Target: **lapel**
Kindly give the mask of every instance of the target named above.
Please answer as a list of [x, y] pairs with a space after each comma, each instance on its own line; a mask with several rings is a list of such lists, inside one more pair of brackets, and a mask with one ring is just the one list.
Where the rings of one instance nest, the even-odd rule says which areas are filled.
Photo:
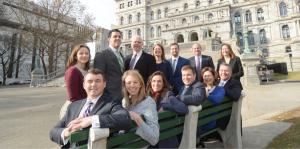
[[190, 61], [191, 65], [191, 66], [196, 67], [195, 58], [195, 56], [193, 56]]
[[178, 69], [180, 68], [178, 67], [181, 67], [181, 57], [179, 56], [177, 61], [176, 68], [174, 72], [175, 73], [179, 71], [182, 71]]
[[83, 101], [82, 99], [81, 105], [80, 103], [79, 108], [75, 109], [77, 110], [76, 113], [76, 118], [80, 116], [79, 115], [81, 111], [87, 100], [88, 99], [84, 99]]
[[105, 92], [104, 92], [101, 97], [100, 97], [92, 110], [90, 115], [95, 115], [99, 110], [100, 109], [107, 103], [106, 100], [107, 100], [107, 96]]
[[145, 57], [144, 51], [143, 51], [140, 57], [136, 63], [134, 69], [139, 68], [138, 66], [142, 63], [143, 58], [144, 60], [144, 55]]

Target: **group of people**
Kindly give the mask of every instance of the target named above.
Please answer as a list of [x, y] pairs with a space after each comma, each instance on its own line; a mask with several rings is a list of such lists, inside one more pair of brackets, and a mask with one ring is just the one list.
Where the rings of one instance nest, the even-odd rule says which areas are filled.
[[[242, 86], [239, 78], [243, 76], [243, 70], [240, 59], [233, 52], [229, 44], [222, 44], [221, 57], [218, 62], [216, 71], [212, 58], [201, 53], [201, 45], [197, 43], [191, 47], [195, 55], [187, 60], [179, 55], [179, 45], [173, 42], [170, 47], [172, 57], [167, 60], [165, 54], [164, 47], [160, 44], [153, 45], [152, 54], [143, 51], [143, 39], [139, 36], [132, 37], [131, 42], [132, 54], [124, 57], [119, 50], [121, 44], [122, 32], [117, 29], [109, 30], [108, 37], [109, 47], [97, 53], [94, 60], [94, 64], [93, 68], [89, 69], [90, 55], [90, 50], [86, 45], [82, 44], [74, 47], [67, 64], [67, 70], [65, 74], [65, 79], [68, 97], [61, 110], [60, 116], [60, 120], [57, 124], [50, 132], [50, 136], [51, 140], [65, 147], [69, 147], [68, 138], [72, 132], [88, 127], [113, 128], [119, 130], [127, 130], [130, 126], [132, 120], [138, 125], [135, 133], [150, 144], [152, 148], [176, 148], [179, 144], [179, 138], [175, 137], [159, 141], [159, 135], [158, 112], [169, 110], [184, 116], [188, 111], [187, 106], [192, 105], [198, 106], [205, 100], [209, 100], [216, 105], [223, 101], [224, 95], [237, 102], [241, 94]], [[208, 129], [217, 125], [224, 130], [230, 118], [208, 124], [199, 130]]]

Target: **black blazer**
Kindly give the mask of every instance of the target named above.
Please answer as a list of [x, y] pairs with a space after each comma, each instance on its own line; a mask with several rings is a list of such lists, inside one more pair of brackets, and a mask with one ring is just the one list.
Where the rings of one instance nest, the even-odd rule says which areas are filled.
[[[201, 70], [206, 67], [212, 67], [210, 68], [215, 69], [215, 67], [212, 59], [211, 56], [203, 55], [202, 54], [201, 66]], [[189, 60], [192, 67], [194, 67], [195, 70], [197, 75], [196, 79], [199, 81], [202, 80], [201, 77], [201, 72], [197, 72], [196, 69], [196, 67], [195, 56], [191, 57], [190, 56]]]
[[[149, 76], [157, 70], [156, 65], [155, 58], [151, 55], [143, 51], [142, 54], [136, 63], [136, 64], [134, 68], [136, 70], [141, 74], [144, 80], [145, 85], [146, 84]], [[130, 68], [130, 63], [132, 55], [131, 53], [130, 55], [126, 56], [125, 61], [125, 70], [129, 70]]]
[[[235, 58], [231, 59], [230, 58], [229, 65], [231, 66], [232, 70], [232, 74], [231, 78], [238, 80], [240, 80], [240, 76], [241, 78], [244, 74], [243, 67], [240, 59], [237, 55]], [[217, 68], [217, 72], [219, 72], [219, 70], [220, 64], [225, 63], [225, 59], [219, 59], [218, 61]]]
[[[100, 97], [92, 110], [90, 115], [99, 115], [100, 127], [103, 128], [112, 128], [120, 130], [125, 130], [130, 128], [131, 120], [128, 111], [123, 108], [120, 101], [118, 100], [113, 100], [111, 99], [112, 97], [106, 92]], [[76, 119], [79, 115], [81, 110], [86, 102], [86, 99], [82, 100], [79, 100], [70, 104], [67, 111], [65, 115], [56, 125], [50, 132], [50, 139], [58, 144], [63, 145], [63, 142], [61, 138], [61, 134], [62, 132], [72, 120]], [[68, 147], [69, 143], [64, 146], [62, 147]]]
[[[231, 79], [228, 80], [224, 86], [225, 94], [225, 96], [234, 101], [238, 101], [241, 95], [242, 90], [242, 86], [240, 82], [241, 81], [236, 80], [231, 78]], [[217, 121], [217, 126], [223, 130], [225, 130], [230, 119], [230, 116], [228, 116], [223, 118], [222, 118], [218, 120]]]
[[96, 53], [94, 60], [94, 68], [97, 68], [101, 70], [105, 73], [106, 81], [106, 89], [109, 93], [112, 96], [117, 99], [122, 100], [122, 87], [121, 89], [122, 84], [122, 80], [121, 80], [123, 72], [120, 67], [120, 65], [116, 56], [110, 48], [108, 48], [104, 50]]

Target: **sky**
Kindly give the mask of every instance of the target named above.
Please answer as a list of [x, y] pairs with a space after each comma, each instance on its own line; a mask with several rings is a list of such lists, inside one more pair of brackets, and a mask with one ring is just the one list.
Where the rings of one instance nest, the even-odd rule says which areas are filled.
[[114, 0], [81, 0], [81, 1], [85, 6], [86, 4], [87, 11], [92, 14], [95, 18], [95, 23], [96, 25], [107, 29], [111, 29], [111, 24], [116, 24], [115, 13], [115, 9], [116, 9]]

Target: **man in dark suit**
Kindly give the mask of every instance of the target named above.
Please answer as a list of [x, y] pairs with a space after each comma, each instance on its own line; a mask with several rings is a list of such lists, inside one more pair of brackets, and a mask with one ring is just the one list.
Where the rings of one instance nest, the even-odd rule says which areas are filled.
[[70, 147], [70, 143], [68, 143], [68, 139], [71, 133], [78, 130], [89, 127], [112, 128], [121, 130], [129, 128], [131, 122], [128, 111], [127, 111], [121, 106], [121, 102], [117, 100], [112, 100], [112, 98], [104, 89], [106, 85], [104, 74], [101, 70], [94, 69], [90, 69], [84, 79], [84, 83], [83, 84], [84, 88], [87, 93], [87, 99], [79, 100], [70, 104], [67, 111], [65, 115], [50, 132], [50, 136], [51, 140], [59, 144], [64, 148]]
[[211, 56], [204, 55], [200, 52], [202, 52], [202, 48], [200, 44], [198, 43], [194, 43], [192, 47], [192, 50], [194, 54], [194, 56], [189, 58], [190, 63], [192, 67], [196, 70], [197, 78], [195, 78], [199, 81], [201, 81], [201, 70], [206, 67], [212, 67], [210, 68], [215, 69], [215, 67], [212, 59]]
[[[225, 63], [221, 63], [223, 64], [220, 64], [219, 71], [220, 81], [219, 86], [223, 86], [225, 91], [225, 96], [234, 101], [238, 101], [241, 95], [242, 90], [242, 86], [240, 82], [241, 81], [236, 80], [231, 78], [232, 73], [232, 69], [230, 65]], [[217, 121], [217, 125], [222, 129], [225, 130], [230, 118], [230, 116], [228, 116]]]
[[131, 52], [134, 52], [130, 55], [126, 56], [125, 61], [125, 70], [134, 69], [138, 71], [142, 76], [145, 84], [146, 84], [149, 76], [157, 70], [156, 67], [156, 65], [155, 58], [151, 55], [147, 53], [142, 50], [143, 46], [143, 41], [141, 37], [139, 36], [133, 36], [131, 40], [131, 47], [133, 51]]
[[171, 55], [172, 55], [171, 59], [167, 60], [171, 63], [173, 69], [172, 78], [173, 76], [172, 80], [174, 80], [169, 84], [171, 84], [173, 88], [173, 92], [177, 95], [180, 89], [182, 88], [183, 84], [182, 79], [181, 68], [186, 65], [190, 65], [189, 60], [186, 59], [180, 56], [179, 55], [179, 47], [178, 43], [173, 43], [170, 45]]
[[116, 99], [121, 100], [122, 98], [122, 91], [121, 87], [122, 82], [121, 80], [124, 69], [124, 62], [123, 57], [119, 49], [121, 42], [122, 35], [121, 31], [117, 29], [114, 29], [109, 31], [108, 35], [109, 47], [106, 49], [96, 53], [94, 60], [94, 68], [96, 68], [102, 70], [107, 78], [107, 85], [106, 89], [110, 95], [114, 97]]

